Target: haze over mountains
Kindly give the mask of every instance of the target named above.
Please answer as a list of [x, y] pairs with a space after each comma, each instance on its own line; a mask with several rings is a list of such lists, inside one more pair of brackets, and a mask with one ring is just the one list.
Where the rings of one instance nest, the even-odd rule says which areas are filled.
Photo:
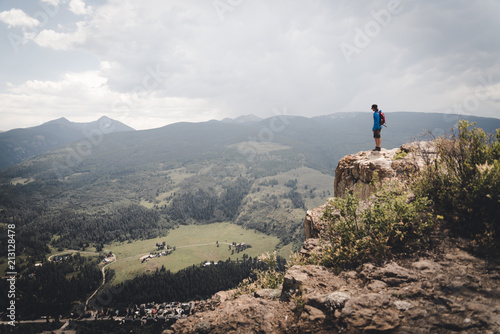
[[[354, 112], [328, 115], [309, 118], [297, 116], [278, 115], [265, 120], [253, 115], [246, 115], [231, 119], [198, 123], [178, 123], [155, 129], [139, 131], [136, 135], [142, 138], [155, 137], [161, 132], [178, 132], [180, 141], [189, 141], [190, 127], [199, 128], [202, 133], [228, 138], [229, 134], [239, 125], [245, 125], [247, 141], [271, 142], [275, 141], [279, 142], [286, 138], [297, 140], [306, 146], [312, 145], [311, 150], [322, 150], [326, 153], [333, 150], [341, 152], [332, 156], [338, 161], [343, 155], [352, 152], [351, 147], [355, 150], [367, 149], [370, 139], [371, 118], [370, 113]], [[102, 116], [99, 120], [88, 123], [78, 123], [72, 122], [63, 117], [35, 127], [0, 132], [0, 170], [45, 152], [82, 140], [118, 132], [134, 132], [134, 129], [118, 121]], [[424, 131], [431, 131], [436, 135], [440, 135], [452, 128], [459, 118], [476, 122], [489, 133], [498, 127], [499, 119], [441, 114], [395, 112], [388, 115], [388, 127], [383, 130], [383, 146], [389, 148], [421, 136]], [[233, 125], [226, 129], [229, 133], [210, 133], [217, 122]], [[183, 131], [185, 126], [187, 138], [181, 140]], [[124, 137], [133, 140], [134, 135], [130, 133]]]

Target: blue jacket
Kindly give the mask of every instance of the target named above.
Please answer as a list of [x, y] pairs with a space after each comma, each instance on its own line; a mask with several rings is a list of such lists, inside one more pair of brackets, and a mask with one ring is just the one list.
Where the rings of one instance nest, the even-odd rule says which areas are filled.
[[380, 122], [380, 118], [379, 111], [375, 111], [373, 114], [373, 116], [374, 124], [372, 129], [373, 131], [381, 129]]

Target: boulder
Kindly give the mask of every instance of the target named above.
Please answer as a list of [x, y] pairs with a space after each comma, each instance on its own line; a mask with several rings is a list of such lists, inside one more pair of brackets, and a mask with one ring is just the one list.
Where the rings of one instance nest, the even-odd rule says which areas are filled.
[[391, 302], [391, 298], [386, 295], [372, 293], [356, 297], [348, 301], [342, 311], [340, 318], [346, 322], [349, 326], [353, 327], [361, 332], [388, 332], [394, 330], [400, 323], [399, 312], [393, 305]]

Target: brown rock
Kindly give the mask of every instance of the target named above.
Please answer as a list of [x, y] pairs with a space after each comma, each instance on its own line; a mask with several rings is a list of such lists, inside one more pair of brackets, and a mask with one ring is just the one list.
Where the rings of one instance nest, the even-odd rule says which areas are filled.
[[176, 333], [195, 333], [208, 330], [212, 333], [283, 333], [283, 328], [291, 326], [294, 316], [293, 312], [286, 306], [278, 301], [265, 299], [257, 299], [249, 295], [243, 295], [234, 300], [228, 300], [214, 310], [196, 313], [185, 319], [180, 319], [172, 326], [172, 330]]
[[280, 298], [282, 289], [260, 289], [255, 292], [254, 295], [257, 299], [258, 298], [276, 299]]
[[426, 272], [436, 272], [441, 270], [441, 265], [431, 260], [427, 259], [420, 259], [420, 260], [413, 263], [412, 266], [413, 267], [419, 270]]
[[322, 322], [324, 321], [326, 317], [324, 313], [320, 310], [316, 308], [309, 305], [305, 305], [304, 308], [304, 312], [302, 312], [301, 316], [302, 320], [310, 322]]
[[[334, 191], [335, 197], [344, 197], [349, 192], [355, 192], [360, 200], [366, 199], [376, 191], [376, 182], [397, 177], [406, 177], [411, 174], [422, 169], [430, 161], [435, 158], [436, 154], [434, 144], [430, 142], [416, 142], [414, 143], [402, 145], [399, 149], [395, 148], [390, 150], [383, 149], [379, 152], [365, 151], [343, 157], [339, 162], [335, 172]], [[399, 151], [403, 151], [408, 154], [399, 160], [393, 160]], [[377, 179], [373, 180], [375, 175], [377, 175]]]
[[338, 291], [340, 287], [346, 285], [345, 279], [335, 274], [328, 269], [322, 266], [313, 265], [301, 266], [295, 265], [288, 269], [284, 277], [282, 297], [283, 300], [289, 300], [293, 295], [300, 294], [307, 302], [309, 296], [316, 295], [326, 296], [334, 291]]
[[316, 208], [312, 210], [308, 210], [305, 217], [304, 221], [304, 225], [305, 239], [314, 238], [318, 238], [324, 230], [324, 223], [322, 220], [323, 213], [326, 207], [326, 204]]
[[391, 298], [384, 294], [377, 294], [371, 293], [369, 294], [361, 295], [350, 300], [346, 304], [341, 313], [341, 317], [349, 326], [365, 332], [374, 331], [379, 332], [390, 331], [397, 327], [400, 323], [399, 314], [397, 310], [391, 306]]
[[384, 282], [390, 286], [397, 286], [401, 284], [406, 283], [412, 282], [416, 280], [416, 275], [412, 271], [401, 266], [396, 263], [392, 262], [380, 268], [372, 265], [374, 264], [365, 264], [362, 271], [360, 275], [368, 279], [374, 279], [379, 280]]
[[385, 282], [378, 280], [372, 280], [367, 286], [372, 292], [376, 293], [383, 290], [387, 288], [387, 284]]
[[314, 238], [310, 238], [305, 240], [300, 251], [301, 254], [307, 257], [308, 257], [315, 254], [321, 254], [323, 250], [324, 245], [322, 245], [320, 239]]
[[337, 291], [330, 294], [325, 297], [323, 303], [332, 310], [337, 310], [342, 309], [345, 305], [346, 302], [351, 298], [349, 294], [342, 292]]

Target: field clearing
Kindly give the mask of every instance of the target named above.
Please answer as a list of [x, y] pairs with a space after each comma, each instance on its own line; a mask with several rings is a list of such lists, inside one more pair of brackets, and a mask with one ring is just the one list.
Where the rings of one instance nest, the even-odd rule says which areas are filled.
[[[265, 200], [266, 196], [274, 195], [279, 197], [281, 195], [288, 193], [292, 188], [285, 186], [286, 182], [297, 179], [296, 191], [302, 195], [307, 209], [311, 209], [324, 204], [329, 196], [333, 197], [333, 191], [334, 177], [308, 167], [301, 167], [280, 174], [263, 178], [257, 183], [253, 185], [250, 198]], [[270, 181], [275, 179], [279, 183], [273, 187], [260, 185], [263, 181]], [[314, 189], [315, 198], [311, 198], [310, 191]], [[256, 192], [254, 191], [259, 188], [261, 192]], [[330, 191], [330, 195], [328, 195], [328, 191]], [[326, 196], [322, 196], [324, 192]]]
[[154, 207], [155, 203], [150, 202], [143, 199], [141, 199], [140, 204], [140, 205], [145, 207], [149, 209], [152, 209]]
[[[79, 253], [83, 256], [95, 256], [99, 254], [96, 252], [96, 248], [92, 246], [86, 247], [85, 251], [77, 250], [65, 249], [59, 250], [56, 248], [49, 244], [48, 246], [50, 250], [50, 252], [48, 255], [48, 257], [56, 255], [59, 255], [67, 253]], [[57, 235], [52, 236], [53, 241], [54, 239], [58, 239], [60, 237]]]
[[50, 254], [47, 259], [50, 261], [56, 256], [63, 256], [68, 255], [73, 256], [78, 253], [83, 257], [95, 257], [99, 256], [99, 253], [94, 251], [90, 251], [70, 250], [64, 250], [66, 251], [61, 251], [51, 252], [51, 256]]
[[155, 205], [160, 206], [167, 205], [170, 203], [167, 200], [168, 197], [173, 196], [174, 193], [178, 192], [181, 189], [177, 187], [177, 188], [174, 189], [170, 191], [161, 193], [157, 196], [155, 198], [154, 202], [148, 201], [142, 198], [139, 204], [149, 209], [153, 209]]
[[26, 178], [16, 177], [18, 178], [14, 178], [11, 180], [11, 184], [14, 185], [20, 184], [21, 185], [25, 185], [29, 183], [34, 181], [34, 178]]
[[[167, 236], [152, 239], [106, 245], [104, 250], [113, 252], [117, 257], [117, 261], [111, 264], [109, 268], [114, 269], [116, 273], [113, 285], [133, 278], [142, 273], [152, 272], [163, 265], [168, 270], [175, 272], [187, 267], [209, 261], [224, 261], [230, 258], [231, 260], [242, 259], [244, 253], [251, 257], [260, 256], [263, 252], [273, 252], [280, 239], [252, 230], [247, 230], [237, 225], [229, 223], [216, 223], [207, 225], [191, 225], [183, 226], [171, 231]], [[144, 263], [140, 262], [141, 257], [157, 250], [155, 245], [164, 241], [171, 247], [177, 247], [171, 255], [154, 258]], [[233, 242], [250, 244], [252, 247], [237, 254], [236, 251], [232, 256], [228, 246]], [[290, 253], [289, 247], [285, 247], [284, 256], [288, 257]], [[219, 247], [215, 244], [219, 241]]]
[[[166, 192], [162, 192], [157, 195], [154, 199], [154, 201], [149, 201], [145, 199], [141, 198], [140, 202], [139, 204], [149, 209], [153, 209], [155, 205], [161, 206], [170, 204], [166, 199], [181, 189], [177, 187], [173, 189]], [[193, 173], [188, 172], [186, 168], [182, 167], [177, 169], [167, 170], [159, 172], [163, 175], [167, 175], [172, 183], [172, 184], [176, 185], [188, 178], [193, 176]]]
[[193, 175], [190, 173], [188, 173], [186, 168], [185, 167], [181, 167], [176, 169], [168, 170], [168, 174], [166, 174], [170, 177], [174, 184], [177, 184], [187, 178], [191, 177]]
[[290, 148], [290, 146], [283, 145], [275, 142], [263, 142], [251, 141], [247, 141], [227, 146], [230, 147], [234, 147], [243, 154], [267, 154], [274, 151], [286, 149]]

